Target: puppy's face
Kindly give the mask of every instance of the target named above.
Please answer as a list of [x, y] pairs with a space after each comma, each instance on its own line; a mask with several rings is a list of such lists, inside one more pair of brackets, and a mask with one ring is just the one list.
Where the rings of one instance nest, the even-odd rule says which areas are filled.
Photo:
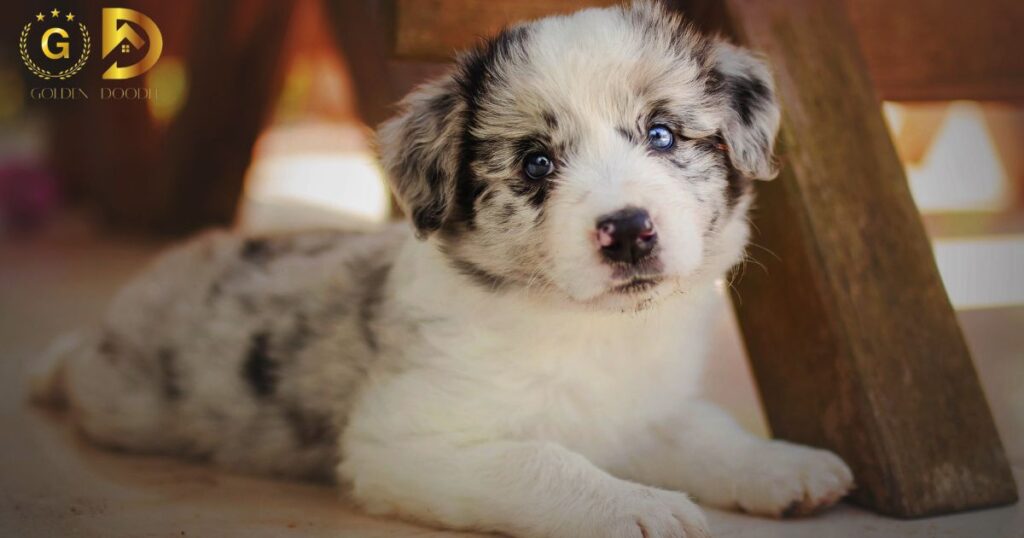
[[768, 70], [749, 54], [729, 44], [703, 38], [656, 5], [643, 3], [630, 8], [589, 9], [568, 17], [554, 17], [509, 29], [461, 59], [452, 75], [429, 84], [406, 99], [404, 113], [380, 127], [380, 148], [392, 185], [422, 237], [432, 237], [454, 268], [483, 286], [497, 290], [528, 288], [575, 302], [607, 308], [636, 309], [673, 292], [684, 291], [692, 282], [721, 274], [739, 259], [746, 242], [751, 179], [773, 177], [772, 149], [779, 118]]

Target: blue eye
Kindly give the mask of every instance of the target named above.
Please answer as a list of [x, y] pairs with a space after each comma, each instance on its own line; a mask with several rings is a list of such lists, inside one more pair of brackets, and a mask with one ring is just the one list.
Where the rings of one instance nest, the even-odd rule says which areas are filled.
[[527, 176], [532, 179], [540, 179], [549, 175], [554, 171], [554, 163], [547, 155], [540, 153], [534, 153], [527, 156], [524, 162], [524, 170]]
[[675, 140], [673, 134], [669, 128], [663, 125], [655, 125], [648, 130], [648, 142], [651, 147], [660, 151], [665, 151], [672, 148], [674, 145]]

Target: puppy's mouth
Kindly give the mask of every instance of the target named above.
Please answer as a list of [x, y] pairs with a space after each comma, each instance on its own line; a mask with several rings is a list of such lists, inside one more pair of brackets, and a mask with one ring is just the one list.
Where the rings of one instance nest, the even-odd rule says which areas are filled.
[[625, 283], [614, 286], [611, 290], [614, 293], [624, 295], [630, 295], [644, 293], [656, 287], [661, 281], [662, 277], [645, 277], [635, 276]]

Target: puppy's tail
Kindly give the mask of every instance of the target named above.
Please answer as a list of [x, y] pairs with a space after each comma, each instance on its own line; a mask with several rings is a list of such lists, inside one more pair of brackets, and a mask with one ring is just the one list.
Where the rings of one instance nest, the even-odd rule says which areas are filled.
[[83, 332], [75, 332], [62, 335], [52, 342], [48, 349], [28, 367], [28, 396], [30, 401], [37, 405], [58, 409], [66, 408], [67, 403], [66, 365], [71, 356], [82, 351], [86, 347], [87, 335]]

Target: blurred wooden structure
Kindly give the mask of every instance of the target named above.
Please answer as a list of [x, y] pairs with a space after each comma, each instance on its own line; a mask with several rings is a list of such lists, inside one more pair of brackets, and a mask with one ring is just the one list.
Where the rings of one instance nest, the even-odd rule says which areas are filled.
[[[54, 144], [60, 174], [99, 206], [102, 214], [110, 223], [140, 231], [182, 234], [213, 225], [228, 225], [232, 222], [255, 140], [269, 118], [282, 87], [289, 35], [308, 30], [289, 23], [299, 4], [317, 3], [353, 77], [360, 115], [371, 127], [389, 116], [392, 104], [416, 83], [439, 72], [456, 51], [512, 21], [618, 3], [614, 0], [310, 0], [201, 2], [194, 0], [170, 3], [153, 0], [125, 0], [124, 7], [139, 10], [158, 21], [165, 38], [164, 56], [183, 56], [190, 79], [185, 105], [168, 125], [158, 125], [143, 102], [96, 103], [57, 109]], [[1016, 31], [1024, 21], [1024, 3], [1007, 0], [990, 0], [963, 11], [949, 2], [861, 0], [844, 0], [845, 11], [855, 30], [877, 93], [883, 99], [1024, 99], [1024, 55], [1016, 54]], [[100, 12], [86, 0], [75, 0], [68, 5], [95, 28]], [[80, 80], [96, 80], [102, 63], [94, 60]], [[687, 10], [696, 14], [716, 4], [707, 0], [688, 3]], [[680, 7], [685, 0], [665, 0]], [[25, 15], [36, 7], [25, 3]]]
[[[96, 205], [105, 221], [121, 228], [145, 233], [184, 234], [210, 225], [231, 225], [254, 143], [270, 115], [280, 89], [283, 43], [295, 2], [270, 0], [166, 3], [153, 0], [123, 1], [122, 6], [143, 12], [158, 23], [164, 38], [164, 58], [182, 58], [188, 70], [188, 91], [183, 106], [167, 125], [154, 119], [145, 100], [106, 102], [98, 99], [99, 86], [141, 87], [144, 80], [99, 81], [104, 62], [94, 59], [85, 73], [67, 84], [85, 87], [94, 97], [74, 107], [48, 108], [53, 117], [53, 154], [59, 174]], [[100, 9], [83, 0], [69, 6], [92, 28], [99, 28]]]
[[[769, 421], [776, 436], [832, 449], [853, 466], [859, 485], [853, 499], [884, 514], [915, 517], [1009, 503], [1017, 499], [1015, 483], [956, 319], [933, 260], [931, 248], [882, 117], [880, 99], [1024, 99], [1024, 55], [1015, 53], [1016, 31], [1024, 20], [1024, 4], [1007, 0], [984, 2], [965, 12], [947, 2], [860, 0], [680, 0], [671, 2], [707, 31], [724, 33], [766, 55], [775, 70], [779, 95], [785, 109], [782, 139], [784, 170], [778, 181], [761, 186], [756, 241], [777, 256], [758, 256], [766, 271], [749, 271], [736, 285], [741, 299], [734, 302]], [[441, 58], [512, 21], [614, 2], [597, 0], [395, 0], [395, 54], [410, 58]]]
[[[761, 188], [756, 241], [778, 256], [758, 256], [768, 272], [751, 271], [737, 284], [742, 300], [735, 305], [770, 422], [777, 436], [833, 449], [853, 465], [860, 485], [855, 500], [886, 514], [910, 518], [1015, 501], [1015, 486], [997, 434], [882, 118], [878, 99], [1024, 99], [1024, 56], [1018, 53], [1016, 30], [1024, 26], [1024, 2], [991, 0], [965, 8], [950, 1], [816, 0], [666, 0], [707, 30], [723, 32], [767, 55], [774, 67], [785, 114], [782, 137], [784, 175]], [[167, 48], [185, 56], [192, 83], [183, 109], [167, 126], [156, 125], [142, 103], [81, 107], [56, 119], [68, 128], [55, 131], [55, 147], [65, 149], [63, 173], [90, 188], [108, 217], [124, 226], [179, 234], [232, 221], [255, 140], [270, 115], [281, 85], [283, 49], [296, 1], [319, 2], [354, 75], [361, 116], [372, 125], [387, 116], [390, 103], [423, 75], [438, 71], [435, 63], [512, 21], [616, 2], [611, 0], [276, 0], [165, 3], [152, 0], [123, 1], [125, 6], [148, 14], [164, 28]]]
[[[855, 43], [859, 44], [878, 96], [887, 100], [1024, 99], [1024, 55], [1019, 53], [1019, 33], [1024, 21], [1024, 2], [1009, 0], [990, 0], [973, 4], [969, 10], [949, 1], [907, 0], [896, 2], [881, 0], [842, 0], [842, 6], [855, 31]], [[589, 7], [617, 4], [616, 0], [394, 0], [396, 7], [395, 53], [401, 57], [427, 59], [450, 58], [453, 52], [472, 44], [479, 36], [491, 34], [510, 22]], [[712, 0], [689, 2], [688, 9], [706, 10], [715, 6]], [[685, 1], [667, 0], [680, 7]]]

